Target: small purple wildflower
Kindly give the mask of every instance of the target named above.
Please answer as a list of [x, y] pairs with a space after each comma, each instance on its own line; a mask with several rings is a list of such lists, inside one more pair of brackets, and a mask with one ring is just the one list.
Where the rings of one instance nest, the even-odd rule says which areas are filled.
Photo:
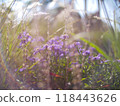
[[28, 57], [29, 60], [33, 62], [40, 60], [38, 59], [40, 58], [30, 57], [32, 58]]
[[88, 58], [89, 60], [93, 58], [93, 56], [89, 56]]
[[82, 48], [82, 46], [80, 42], [75, 42], [74, 45], [78, 48]]
[[22, 33], [18, 36], [18, 39], [22, 39], [21, 40], [19, 47], [21, 47], [29, 42], [32, 42], [32, 38], [28, 33], [24, 32]]
[[60, 36], [56, 36], [53, 38], [57, 41], [58, 40], [60, 40], [59, 37]]
[[50, 50], [58, 51], [62, 49], [62, 46], [61, 45], [53, 44], [49, 46], [50, 48]]
[[93, 60], [100, 60], [100, 56], [96, 56], [91, 59]]
[[28, 35], [26, 41], [27, 39], [27, 43], [28, 42], [32, 41], [32, 37]]
[[69, 50], [70, 49], [74, 48], [75, 45], [73, 44], [69, 44], [71, 45], [68, 45]]
[[80, 45], [80, 42], [75, 42], [75, 45], [78, 46]]
[[52, 43], [53, 45], [56, 40], [55, 38], [54, 38], [52, 38], [46, 43], [52, 45]]
[[18, 39], [22, 39], [22, 34], [21, 32], [18, 36]]
[[77, 62], [72, 62], [73, 66], [74, 65], [80, 64]]
[[26, 37], [26, 33], [27, 34], [25, 30], [24, 32], [19, 34], [18, 39], [23, 39], [21, 38]]
[[[19, 70], [21, 72], [25, 70], [27, 68], [25, 67], [24, 67]], [[19, 71], [18, 70], [19, 69], [15, 69], [15, 72]]]
[[21, 47], [28, 42], [24, 39], [22, 40], [21, 41], [19, 45]]
[[61, 35], [60, 38], [65, 40], [69, 38], [69, 37], [66, 33], [65, 35]]
[[93, 50], [92, 51], [96, 49], [92, 47], [89, 47], [89, 50]]
[[47, 45], [46, 43], [43, 47], [43, 49], [48, 49], [49, 47], [48, 43]]
[[19, 71], [21, 72], [25, 70], [27, 68], [21, 68]]
[[40, 48], [35, 48], [33, 54], [33, 55], [37, 54], [40, 50]]
[[83, 52], [82, 55], [85, 56], [90, 55], [90, 50], [87, 50]]
[[16, 73], [18, 69], [15, 69], [15, 71]]
[[118, 60], [116, 61], [120, 63], [120, 59]]
[[61, 52], [60, 57], [63, 57], [65, 55], [62, 53]]
[[105, 61], [100, 61], [101, 64], [105, 63], [103, 62]]
[[98, 54], [98, 55], [92, 58], [92, 60], [100, 60], [102, 55], [100, 54]]
[[83, 52], [85, 50], [80, 48], [79, 51], [79, 52]]
[[27, 33], [25, 30], [22, 34], [24, 34], [22, 35], [26, 37]]
[[99, 57], [102, 57], [102, 54], [98, 54]]
[[45, 50], [45, 47], [40, 47], [39, 49], [39, 53], [40, 52]]
[[53, 43], [59, 45], [63, 46], [63, 44], [64, 44], [62, 40], [58, 40], [60, 41], [56, 41]]

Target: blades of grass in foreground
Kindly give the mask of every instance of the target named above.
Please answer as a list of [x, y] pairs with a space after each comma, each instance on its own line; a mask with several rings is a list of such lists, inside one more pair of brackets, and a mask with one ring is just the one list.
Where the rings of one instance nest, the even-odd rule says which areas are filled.
[[36, 62], [27, 69], [29, 69], [33, 68], [39, 61]]
[[13, 0], [10, 4], [6, 10], [3, 14], [3, 16], [0, 23], [0, 31], [3, 29], [4, 25], [4, 24], [7, 19], [8, 14], [10, 13], [12, 8], [16, 1], [17, 0]]

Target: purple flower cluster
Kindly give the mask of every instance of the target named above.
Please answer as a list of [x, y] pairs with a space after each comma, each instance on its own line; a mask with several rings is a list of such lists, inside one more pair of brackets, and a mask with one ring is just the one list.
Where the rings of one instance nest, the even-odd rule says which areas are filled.
[[[100, 60], [101, 58], [101, 54], [95, 55], [93, 56], [92, 54], [95, 49], [91, 47], [90, 47], [87, 49], [84, 48], [84, 45], [81, 44], [80, 41], [72, 42], [74, 43], [68, 44], [69, 43], [65, 40], [69, 39], [69, 36], [67, 35], [61, 35], [60, 37], [56, 36], [52, 38], [45, 43], [41, 43], [43, 44], [41, 46], [34, 49], [33, 55], [36, 55], [38, 53], [43, 54], [42, 57], [43, 59], [45, 56], [45, 60], [47, 55], [48, 57], [48, 54], [50, 58], [49, 59], [53, 58], [54, 57], [57, 59], [55, 60], [59, 59], [63, 59], [68, 58], [70, 59], [70, 63], [71, 61], [74, 65], [74, 61], [73, 63], [74, 60], [76, 64], [82, 64], [80, 63], [79, 63], [79, 59], [78, 59], [79, 57], [81, 61], [83, 57], [88, 58], [88, 60], [93, 60], [91, 61]], [[44, 40], [40, 41], [43, 42], [43, 41]], [[41, 39], [43, 39], [42, 37]], [[47, 59], [46, 61], [48, 61]]]
[[[112, 82], [111, 79], [118, 78], [118, 77], [114, 72], [120, 67], [114, 67], [112, 62], [116, 62], [119, 66], [120, 60], [120, 59], [112, 61], [111, 60], [107, 60], [92, 47], [79, 40], [69, 43], [70, 38], [67, 34], [59, 36], [56, 36], [50, 39], [46, 39], [46, 40], [42, 37], [37, 38], [35, 44], [32, 45], [31, 43], [34, 39], [25, 31], [18, 36], [18, 40], [20, 43], [19, 45], [20, 49], [18, 50], [22, 50], [22, 54], [18, 57], [23, 57], [23, 60], [19, 61], [21, 63], [16, 65], [20, 66], [15, 69], [16, 75], [18, 75], [18, 77], [22, 77], [23, 81], [28, 82], [33, 88], [33, 84], [36, 88], [37, 87], [39, 82], [48, 83], [50, 80], [50, 87], [53, 89], [68, 89], [66, 88], [72, 89], [72, 88], [75, 84], [79, 85], [78, 82], [81, 84], [80, 80], [81, 80], [83, 85], [82, 89], [86, 88], [88, 86], [84, 86], [84, 84], [90, 85], [91, 89], [95, 88], [98, 83], [101, 88], [102, 83], [109, 80]], [[37, 47], [33, 47], [36, 45], [37, 43]], [[111, 72], [113, 72], [113, 73], [111, 77]], [[75, 76], [77, 78], [74, 80]], [[80, 77], [79, 73], [80, 74], [82, 75]], [[113, 67], [115, 68], [111, 68], [111, 67]], [[45, 88], [47, 88], [46, 85]], [[39, 89], [44, 89], [42, 88], [41, 88]], [[22, 63], [23, 65], [20, 64]]]
[[119, 63], [120, 63], [120, 59], [116, 61], [118, 62]]
[[90, 55], [90, 50], [85, 50], [87, 51], [83, 51], [82, 55], [85, 56]]
[[[41, 61], [43, 60], [45, 61], [40, 63], [44, 64], [42, 63], [46, 62], [48, 62], [46, 63], [53, 61], [55, 65], [59, 65], [62, 64], [58, 62], [60, 62], [64, 63], [65, 59], [67, 59], [70, 61], [66, 63], [68, 64], [75, 65], [79, 65], [83, 63], [79, 62], [83, 60], [82, 58], [85, 58], [86, 59], [88, 63], [92, 61], [95, 62], [95, 60], [100, 60], [102, 56], [101, 55], [101, 54], [96, 55], [95, 53], [93, 56], [92, 52], [93, 53], [94, 48], [90, 47], [87, 49], [85, 49], [84, 45], [82, 45], [80, 41], [76, 41], [71, 43], [72, 44], [68, 44], [67, 40], [69, 40], [69, 36], [67, 35], [62, 35], [59, 37], [60, 36], [56, 36], [52, 38], [46, 42], [45, 41], [43, 37], [39, 37], [38, 43], [39, 41], [41, 45], [36, 47], [37, 48], [34, 48], [32, 55], [27, 58], [29, 61], [33, 62], [33, 63], [37, 61]], [[22, 44], [26, 44], [27, 42], [31, 42], [32, 40], [32, 38], [28, 33], [24, 32], [17, 37], [20, 39], [21, 39], [20, 46], [22, 46]], [[36, 54], [39, 54], [39, 57], [37, 57], [38, 55]], [[50, 62], [49, 64], [51, 64]], [[22, 68], [21, 70], [23, 70]]]
[[23, 33], [19, 34], [18, 39], [22, 40], [21, 41], [19, 47], [23, 47], [22, 46], [27, 44], [28, 42], [32, 42], [33, 41], [31, 36], [25, 31]]
[[65, 41], [64, 43], [63, 39], [67, 39], [68, 37], [69, 36], [65, 36], [61, 35], [63, 36], [59, 37], [58, 36], [50, 39], [47, 43], [43, 44], [42, 47], [37, 48], [34, 52], [34, 54], [38, 53], [39, 52], [46, 51], [50, 51], [48, 52], [52, 55], [50, 56], [60, 56], [61, 57], [67, 54], [68, 52], [67, 48], [64, 48], [64, 45]]
[[68, 39], [69, 37], [66, 33], [65, 35], [61, 35], [60, 38], [64, 40]]

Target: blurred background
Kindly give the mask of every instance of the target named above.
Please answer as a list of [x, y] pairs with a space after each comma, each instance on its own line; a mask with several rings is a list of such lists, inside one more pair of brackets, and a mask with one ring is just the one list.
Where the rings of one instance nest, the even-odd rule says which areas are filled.
[[[4, 12], [6, 8], [10, 5], [12, 1], [14, 1], [11, 11], [8, 16], [9, 21], [15, 22], [14, 23], [15, 26], [19, 24], [22, 21], [20, 20], [24, 21], [24, 22], [29, 20], [30, 28], [30, 33], [34, 35], [41, 35], [46, 37], [47, 34], [51, 35], [58, 31], [57, 34], [59, 35], [63, 33], [63, 32], [64, 27], [68, 29], [64, 30], [68, 32], [66, 33], [71, 33], [71, 32], [81, 36], [88, 37], [88, 34], [90, 34], [89, 39], [91, 38], [92, 40], [92, 36], [93, 34], [92, 31], [100, 32], [100, 36], [102, 32], [104, 32], [109, 29], [112, 31], [116, 28], [118, 28], [115, 30], [119, 30], [119, 26], [120, 16], [119, 11], [120, 13], [119, 5], [120, 7], [120, 1], [118, 0], [70, 0], [0, 0], [1, 10], [1, 12]], [[91, 34], [86, 32], [91, 32], [92, 34]], [[116, 24], [114, 24], [115, 22], [116, 19]]]

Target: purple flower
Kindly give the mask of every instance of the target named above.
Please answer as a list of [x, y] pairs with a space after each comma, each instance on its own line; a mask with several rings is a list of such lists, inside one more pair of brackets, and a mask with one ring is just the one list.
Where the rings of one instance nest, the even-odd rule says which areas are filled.
[[21, 41], [19, 46], [21, 47], [28, 42], [24, 39], [22, 40]]
[[32, 37], [28, 35], [27, 38], [27, 42], [28, 42], [32, 41]]
[[74, 45], [78, 48], [82, 48], [82, 46], [80, 42], [75, 42]]
[[25, 70], [27, 68], [21, 68], [19, 71], [21, 72]]
[[89, 60], [93, 58], [93, 56], [89, 56], [88, 58]]
[[24, 30], [24, 32], [19, 34], [18, 39], [22, 39], [24, 35], [25, 38], [26, 36], [26, 32]]
[[25, 30], [22, 34], [24, 34], [22, 35], [26, 37], [27, 33]]
[[44, 49], [48, 49], [49, 47], [48, 43], [47, 45], [46, 43], [43, 47], [43, 51]]
[[99, 62], [102, 64], [105, 62], [101, 61]]
[[32, 58], [28, 57], [29, 60], [33, 62], [40, 60], [38, 59], [40, 58], [30, 57]]
[[92, 51], [96, 49], [92, 47], [89, 47], [89, 50], [93, 50]]
[[[21, 72], [25, 70], [27, 68], [23, 67], [25, 68], [22, 68], [19, 70]], [[19, 69], [15, 69], [15, 72], [19, 71], [18, 70]]]
[[80, 48], [79, 51], [79, 52], [83, 52], [85, 50]]
[[98, 54], [99, 57], [102, 57], [102, 54]]
[[46, 46], [42, 47], [38, 47], [34, 49], [33, 55], [37, 54], [39, 52], [44, 51]]
[[70, 38], [69, 37], [66, 33], [65, 35], [61, 35], [60, 38], [65, 40], [66, 39]]
[[100, 54], [98, 54], [98, 55], [92, 58], [92, 60], [100, 60], [100, 59], [102, 55]]
[[55, 36], [54, 38], [55, 40], [59, 40], [59, 36]]
[[22, 35], [21, 33], [18, 35], [18, 39], [22, 39]]
[[42, 51], [46, 50], [45, 49], [45, 47], [40, 47], [39, 50], [39, 52]]
[[71, 45], [68, 45], [69, 50], [70, 49], [74, 48], [75, 45], [73, 44], [69, 44]]
[[82, 55], [85, 56], [89, 55], [90, 54], [90, 50], [87, 50], [83, 52]]
[[46, 43], [52, 45], [56, 40], [57, 39], [53, 38], [51, 39]]
[[61, 45], [53, 44], [49, 46], [50, 50], [58, 51], [62, 49], [62, 46]]
[[75, 45], [78, 46], [80, 45], [80, 42], [75, 42]]
[[116, 61], [120, 63], [120, 59], [118, 60]]
[[20, 46], [18, 47], [22, 47], [22, 45], [29, 43], [27, 42], [32, 42], [32, 37], [28, 34], [25, 32], [24, 32], [18, 36], [18, 39], [21, 39]]
[[18, 69], [15, 69], [15, 71], [16, 73]]
[[73, 66], [74, 65], [80, 64], [77, 62], [72, 62]]
[[26, 38], [30, 36], [29, 35], [25, 30], [24, 32], [19, 34], [18, 39]]
[[96, 56], [91, 59], [93, 60], [100, 60], [100, 56]]
[[63, 57], [65, 55], [62, 53], [61, 52], [60, 57]]
[[33, 54], [33, 55], [37, 54], [40, 50], [40, 48], [35, 48]]
[[63, 44], [64, 44], [62, 40], [58, 40], [60, 41], [56, 41], [53, 43], [59, 45], [63, 46]]

